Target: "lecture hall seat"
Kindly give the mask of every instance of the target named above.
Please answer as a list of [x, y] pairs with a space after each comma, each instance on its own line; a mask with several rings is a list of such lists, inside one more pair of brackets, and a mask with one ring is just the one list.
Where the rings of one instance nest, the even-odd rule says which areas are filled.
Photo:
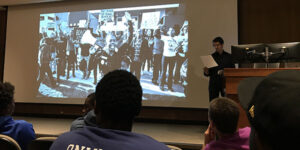
[[19, 145], [15, 140], [8, 136], [0, 134], [0, 148], [4, 150], [21, 150], [20, 146]]

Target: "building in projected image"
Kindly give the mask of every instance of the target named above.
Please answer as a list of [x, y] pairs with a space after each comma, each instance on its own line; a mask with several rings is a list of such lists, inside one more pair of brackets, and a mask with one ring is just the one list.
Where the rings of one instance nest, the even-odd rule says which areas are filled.
[[94, 10], [45, 14], [40, 14], [40, 42], [38, 58], [39, 68], [39, 75], [37, 79], [39, 85], [37, 97], [72, 98], [83, 98], [95, 90], [95, 86], [105, 73], [115, 69], [123, 69], [133, 72], [140, 80], [143, 88], [145, 100], [173, 100], [185, 98], [187, 89], [188, 39], [188, 22], [185, 17], [185, 4], [165, 4], [162, 5], [122, 8]]

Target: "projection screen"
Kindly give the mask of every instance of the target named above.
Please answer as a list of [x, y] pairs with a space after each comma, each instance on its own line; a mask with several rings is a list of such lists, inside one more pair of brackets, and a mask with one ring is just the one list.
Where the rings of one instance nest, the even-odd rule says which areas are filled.
[[10, 82], [16, 86], [16, 102], [74, 104], [82, 104], [87, 95], [95, 91], [96, 84], [107, 72], [117, 69], [122, 69], [130, 71], [140, 80], [143, 90], [143, 106], [206, 108], [208, 104], [208, 78], [204, 77], [202, 70], [203, 66], [200, 60], [200, 56], [209, 54], [213, 52], [212, 39], [217, 36], [222, 36], [225, 41], [225, 50], [230, 51], [230, 46], [237, 43], [237, 0], [224, 1], [220, 0], [154, 0], [150, 1], [134, 0], [119, 0], [115, 1], [90, 1], [84, 4], [82, 1], [49, 3], [8, 7], [8, 22], [4, 77], [4, 81]]

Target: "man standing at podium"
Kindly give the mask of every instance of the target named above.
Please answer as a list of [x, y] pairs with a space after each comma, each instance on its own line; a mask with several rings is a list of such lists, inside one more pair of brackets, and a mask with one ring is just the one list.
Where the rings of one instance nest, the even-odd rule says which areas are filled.
[[218, 65], [217, 67], [210, 68], [204, 67], [204, 75], [210, 77], [209, 84], [209, 101], [211, 101], [215, 98], [219, 97], [220, 92], [222, 97], [225, 96], [225, 79], [223, 74], [224, 72], [224, 68], [234, 68], [234, 65], [232, 59], [231, 54], [227, 53], [223, 48], [224, 44], [224, 39], [223, 41], [222, 37], [216, 37], [213, 41], [213, 47], [214, 47], [216, 51], [212, 54], [213, 59], [215, 60]]

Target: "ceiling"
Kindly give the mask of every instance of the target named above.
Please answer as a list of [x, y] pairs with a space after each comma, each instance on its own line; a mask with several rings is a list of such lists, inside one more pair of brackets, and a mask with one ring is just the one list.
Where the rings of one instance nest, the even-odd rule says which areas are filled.
[[11, 6], [16, 5], [31, 4], [38, 3], [51, 2], [64, 1], [68, 1], [66, 0], [0, 0], [0, 6]]

